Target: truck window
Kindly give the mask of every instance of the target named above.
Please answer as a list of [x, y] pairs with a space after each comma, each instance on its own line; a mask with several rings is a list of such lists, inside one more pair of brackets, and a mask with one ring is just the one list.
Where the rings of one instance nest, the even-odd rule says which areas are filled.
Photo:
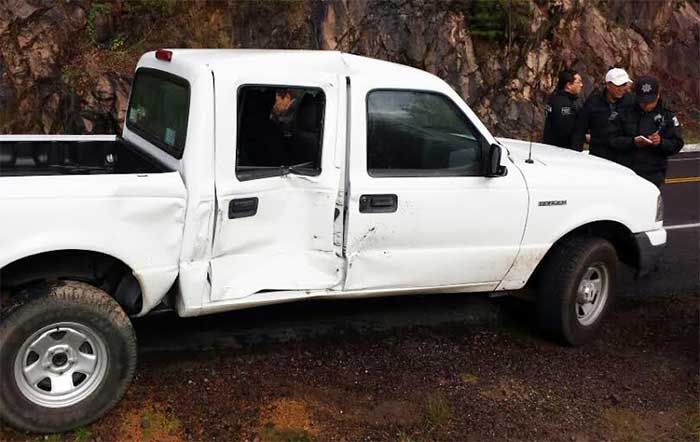
[[189, 83], [183, 79], [161, 71], [141, 67], [136, 73], [128, 108], [126, 122], [127, 127], [151, 143], [178, 159], [182, 159], [187, 132], [190, 92]]
[[458, 107], [446, 96], [430, 92], [399, 90], [374, 90], [369, 93], [367, 99], [367, 163], [368, 173], [373, 177], [396, 176], [474, 176], [482, 174], [482, 160], [481, 137]]
[[323, 127], [323, 119], [325, 108], [325, 95], [321, 89], [286, 86], [269, 86], [252, 85], [240, 87], [238, 91], [238, 120], [236, 166], [236, 175], [240, 181], [289, 174], [289, 173], [314, 176], [321, 174], [321, 162]]

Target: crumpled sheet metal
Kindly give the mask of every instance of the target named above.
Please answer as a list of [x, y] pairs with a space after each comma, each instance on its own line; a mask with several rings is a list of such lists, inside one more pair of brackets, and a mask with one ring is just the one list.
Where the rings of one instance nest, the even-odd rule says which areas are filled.
[[288, 175], [251, 194], [236, 194], [234, 198], [259, 197], [258, 212], [252, 217], [228, 219], [227, 212], [229, 197], [224, 197], [219, 209], [213, 256], [211, 263], [212, 287], [210, 301], [241, 299], [263, 290], [311, 290], [332, 288], [342, 281], [344, 261], [337, 253], [338, 246], [334, 245], [334, 214], [336, 206], [337, 188], [329, 186], [325, 187], [314, 181], [315, 177]]
[[177, 275], [185, 213], [185, 189], [179, 174], [173, 172], [154, 174], [32, 176], [0, 179], [0, 210], [3, 228], [0, 232], [0, 242], [3, 252], [0, 258], [0, 268], [22, 258], [45, 252], [76, 249], [104, 253], [120, 260], [130, 267], [141, 284], [143, 296], [143, 314], [157, 304], [167, 292]]

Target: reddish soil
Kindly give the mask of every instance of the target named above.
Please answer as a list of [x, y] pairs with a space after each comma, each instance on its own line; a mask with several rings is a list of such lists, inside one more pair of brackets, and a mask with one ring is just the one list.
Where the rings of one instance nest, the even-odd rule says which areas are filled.
[[0, 430], [0, 440], [127, 441], [375, 441], [471, 441], [494, 440], [585, 441], [700, 441], [698, 336], [699, 324], [698, 295], [676, 297], [618, 301], [599, 339], [584, 348], [565, 348], [538, 336], [527, 321], [497, 328], [447, 324], [434, 327], [398, 329], [388, 333], [371, 333], [203, 352], [148, 354], [142, 356], [135, 381], [117, 408], [86, 429], [48, 437], [22, 434], [7, 428]]

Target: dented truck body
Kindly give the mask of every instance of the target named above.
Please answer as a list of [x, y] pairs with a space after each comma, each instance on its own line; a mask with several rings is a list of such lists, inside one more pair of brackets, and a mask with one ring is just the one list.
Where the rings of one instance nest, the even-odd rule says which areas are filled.
[[467, 105], [445, 82], [426, 72], [391, 63], [329, 51], [161, 50], [145, 54], [137, 65], [122, 136], [0, 136], [0, 419], [18, 428], [38, 432], [63, 432], [96, 420], [120, 400], [136, 368], [136, 336], [129, 317], [172, 308], [183, 317], [307, 299], [334, 299], [413, 294], [513, 291], [535, 296], [537, 320], [543, 331], [567, 345], [581, 345], [596, 335], [613, 294], [618, 260], [647, 272], [667, 241], [659, 189], [622, 166], [584, 154], [535, 143], [493, 137]]
[[[127, 265], [138, 282], [143, 300], [137, 315], [147, 314], [171, 292], [178, 315], [190, 316], [309, 298], [360, 297], [412, 293], [512, 290], [523, 288], [549, 250], [561, 237], [590, 224], [604, 222], [617, 225], [631, 236], [644, 235], [653, 247], [665, 244], [665, 232], [656, 214], [658, 191], [625, 168], [577, 153], [535, 144], [532, 162], [527, 161], [523, 142], [495, 139], [458, 95], [444, 81], [422, 71], [390, 63], [330, 51], [172, 50], [166, 58], [148, 52], [140, 59], [122, 136], [0, 137], [6, 160], [0, 171], [0, 208], [2, 216], [0, 269], [31, 256], [53, 251], [84, 250], [112, 256]], [[286, 154], [285, 160], [254, 156], [267, 141], [260, 135], [273, 130], [252, 119], [260, 103], [272, 94], [290, 94], [298, 119], [281, 124], [280, 138], [287, 148], [307, 152]], [[81, 161], [60, 156], [50, 173], [20, 156], [38, 157], [26, 144], [59, 142], [100, 153]], [[180, 110], [165, 128], [148, 119], [159, 98], [147, 96], [152, 89], [182, 97], [164, 105]], [[423, 144], [398, 156], [384, 138], [406, 143], [401, 137]], [[488, 173], [486, 164], [493, 149], [500, 151], [499, 173]]]
[[[0, 210], [3, 214], [3, 227], [0, 231], [0, 242], [3, 252], [0, 258], [0, 269], [26, 258], [52, 252], [74, 250], [95, 252], [114, 257], [129, 266], [140, 285], [143, 295], [143, 310], [148, 311], [157, 304], [176, 279], [179, 269], [179, 256], [185, 219], [185, 188], [178, 172], [161, 169], [154, 163], [136, 167], [150, 172], [124, 170], [119, 173], [110, 173], [106, 170], [85, 169], [85, 162], [81, 165], [71, 162], [73, 170], [67, 171], [69, 164], [63, 162], [64, 169], [37, 165], [26, 159], [36, 157], [31, 149], [25, 149], [26, 158], [17, 158], [14, 165], [6, 165], [0, 172]], [[95, 144], [106, 145], [105, 152], [114, 152], [115, 137], [91, 136], [64, 136], [60, 137], [38, 136], [22, 137], [6, 136], [0, 138], [0, 144], [9, 150], [8, 146], [31, 143], [37, 146], [58, 140], [65, 147], [96, 150]], [[3, 279], [12, 279], [15, 275], [3, 271]]]

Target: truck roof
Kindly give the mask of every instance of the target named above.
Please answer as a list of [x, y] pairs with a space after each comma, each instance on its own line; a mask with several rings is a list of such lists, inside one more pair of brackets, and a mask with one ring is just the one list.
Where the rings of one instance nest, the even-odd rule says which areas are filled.
[[[317, 73], [322, 72], [346, 76], [374, 76], [378, 75], [399, 76], [405, 79], [413, 78], [422, 82], [441, 79], [427, 72], [404, 65], [336, 51], [324, 50], [270, 50], [248, 49], [166, 49], [173, 52], [172, 60], [177, 63], [196, 64], [211, 68], [214, 72], [230, 70], [237, 73], [283, 70], [287, 72], [301, 72]], [[139, 64], [147, 60], [155, 60], [155, 50], [143, 55]]]

